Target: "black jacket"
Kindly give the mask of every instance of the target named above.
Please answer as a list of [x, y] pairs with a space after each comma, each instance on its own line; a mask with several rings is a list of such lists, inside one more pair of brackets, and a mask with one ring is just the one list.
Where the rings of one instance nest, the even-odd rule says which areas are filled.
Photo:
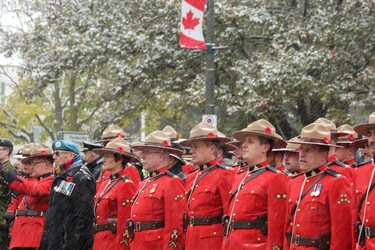
[[95, 184], [94, 177], [86, 166], [80, 165], [69, 169], [55, 177], [50, 193], [49, 208], [46, 217], [46, 222], [41, 244], [39, 249], [44, 250], [85, 250], [92, 249], [93, 238], [92, 229], [92, 225], [94, 217], [93, 202], [95, 191]]

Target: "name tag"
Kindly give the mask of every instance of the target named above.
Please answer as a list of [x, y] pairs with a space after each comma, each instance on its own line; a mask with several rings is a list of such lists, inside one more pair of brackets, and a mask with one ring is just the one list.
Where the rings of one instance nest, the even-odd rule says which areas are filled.
[[60, 184], [59, 185], [54, 187], [54, 191], [65, 195], [67, 196], [71, 196], [72, 193], [76, 184], [72, 182], [69, 182], [62, 180]]

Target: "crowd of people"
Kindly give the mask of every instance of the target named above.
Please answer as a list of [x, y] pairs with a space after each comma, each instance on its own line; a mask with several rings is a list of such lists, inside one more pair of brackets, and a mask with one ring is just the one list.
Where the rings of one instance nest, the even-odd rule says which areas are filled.
[[0, 208], [0, 249], [80, 250], [89, 249], [184, 249], [188, 250], [207, 249], [349, 249], [375, 249], [375, 197], [374, 161], [375, 149], [375, 112], [370, 114], [368, 122], [352, 127], [346, 124], [336, 127], [335, 123], [325, 118], [320, 118], [304, 127], [299, 134], [286, 142], [271, 123], [263, 119], [252, 122], [245, 128], [232, 134], [231, 138], [227, 137], [210, 124], [201, 122], [191, 129], [189, 139], [181, 139], [172, 126], [148, 134], [143, 141], [131, 144], [120, 127], [112, 124], [104, 131], [100, 142], [84, 142], [81, 150], [75, 143], [64, 140], [53, 141], [52, 145], [28, 143], [14, 155], [14, 166], [9, 162], [14, 147], [10, 140], [0, 138], [0, 193], [2, 201]]

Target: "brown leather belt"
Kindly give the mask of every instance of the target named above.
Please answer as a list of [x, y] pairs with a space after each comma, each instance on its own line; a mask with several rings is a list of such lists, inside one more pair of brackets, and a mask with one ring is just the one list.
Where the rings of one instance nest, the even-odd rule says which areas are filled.
[[298, 246], [318, 247], [320, 249], [329, 249], [330, 243], [330, 235], [328, 234], [321, 235], [319, 238], [311, 238], [305, 237], [298, 235], [291, 237], [291, 234], [292, 233], [288, 232], [286, 233], [289, 244], [294, 244]]
[[231, 230], [240, 229], [256, 229], [260, 228], [258, 220], [231, 220], [229, 223], [229, 227]]
[[153, 222], [134, 222], [134, 231], [150, 230], [155, 229], [163, 228], [164, 226], [164, 221], [157, 221]]
[[46, 212], [34, 210], [16, 210], [15, 216], [32, 216], [41, 217], [45, 217], [45, 214]]
[[367, 239], [375, 237], [375, 227], [364, 227], [365, 236]]
[[186, 224], [191, 226], [191, 227], [199, 225], [209, 225], [218, 224], [222, 223], [222, 217], [198, 217], [190, 216], [192, 217], [188, 217], [187, 220]]
[[97, 232], [105, 231], [109, 230], [110, 231], [114, 234], [116, 234], [117, 228], [117, 222], [113, 223], [101, 224], [94, 224], [94, 231]]

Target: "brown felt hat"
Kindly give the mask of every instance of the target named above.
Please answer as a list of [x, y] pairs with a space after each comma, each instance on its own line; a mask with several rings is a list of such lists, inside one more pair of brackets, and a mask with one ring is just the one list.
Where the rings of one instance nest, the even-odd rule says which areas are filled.
[[354, 142], [354, 141], [358, 139], [358, 134], [354, 131], [352, 126], [345, 124], [338, 127], [337, 132], [347, 133], [346, 134], [348, 135], [338, 137], [336, 143], [339, 144], [350, 144]]
[[298, 137], [295, 137], [291, 138], [291, 139], [287, 141], [287, 143], [286, 147], [282, 148], [276, 148], [271, 151], [278, 152], [283, 152], [287, 151], [290, 152], [294, 152], [299, 153], [299, 149], [298, 151], [299, 146], [298, 144], [294, 144], [290, 142], [295, 142], [299, 141]]
[[137, 143], [132, 146], [133, 149], [142, 151], [151, 148], [155, 148], [164, 150], [172, 154], [178, 155], [182, 155], [182, 150], [172, 147], [170, 137], [165, 133], [159, 130], [156, 130], [146, 136], [144, 142]]
[[30, 148], [30, 155], [27, 157], [21, 160], [22, 163], [26, 164], [30, 163], [33, 159], [37, 158], [41, 158], [53, 159], [53, 151], [51, 147], [45, 144], [32, 144]]
[[364, 136], [368, 136], [368, 133], [369, 129], [375, 129], [375, 112], [374, 112], [370, 114], [368, 119], [368, 123], [361, 124], [354, 126], [354, 130], [359, 134]]
[[274, 147], [277, 148], [285, 147], [286, 143], [280, 135], [276, 133], [276, 129], [275, 128], [271, 123], [264, 119], [261, 119], [256, 121], [249, 124], [246, 128], [241, 130], [242, 131], [237, 131], [232, 134], [232, 138], [233, 137], [239, 141], [243, 141], [244, 140], [246, 136], [251, 135], [261, 136], [269, 139], [273, 141], [274, 143]]
[[201, 122], [195, 126], [190, 132], [190, 138], [179, 143], [182, 146], [190, 146], [192, 142], [201, 141], [216, 141], [220, 144], [224, 144], [230, 141], [230, 138], [224, 137], [220, 137], [219, 132], [215, 127], [205, 122]]
[[107, 145], [103, 148], [101, 148], [93, 149], [94, 154], [95, 153], [103, 156], [107, 152], [115, 154], [116, 153], [124, 156], [129, 159], [129, 162], [138, 162], [140, 161], [138, 157], [132, 153], [131, 154], [131, 149], [130, 145], [127, 141], [122, 138], [116, 138], [110, 141], [109, 141]]

